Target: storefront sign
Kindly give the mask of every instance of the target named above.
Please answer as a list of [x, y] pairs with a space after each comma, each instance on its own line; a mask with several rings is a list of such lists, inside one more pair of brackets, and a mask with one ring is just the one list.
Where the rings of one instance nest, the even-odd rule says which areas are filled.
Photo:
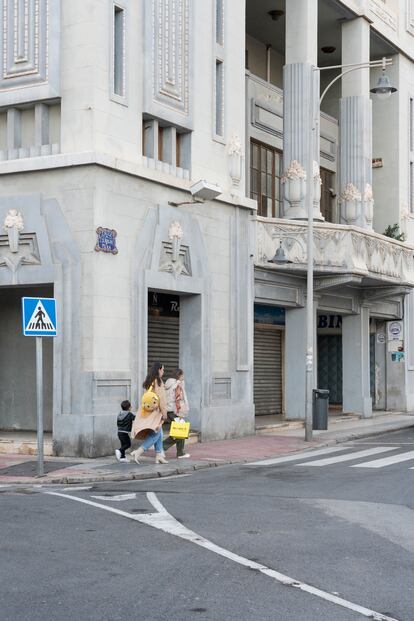
[[285, 325], [285, 309], [281, 307], [272, 306], [264, 305], [260, 305], [256, 304], [254, 307], [254, 322], [262, 324], [278, 325], [283, 326]]
[[148, 311], [149, 315], [158, 316], [163, 316], [178, 317], [180, 308], [180, 299], [177, 295], [161, 293], [154, 291], [150, 291], [148, 294]]
[[342, 326], [342, 315], [318, 315], [318, 329], [340, 329]]

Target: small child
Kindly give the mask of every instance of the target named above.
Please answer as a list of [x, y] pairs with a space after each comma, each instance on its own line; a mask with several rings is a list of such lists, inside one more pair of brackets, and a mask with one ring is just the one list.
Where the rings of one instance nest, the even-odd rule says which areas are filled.
[[115, 455], [118, 462], [127, 463], [129, 461], [125, 456], [125, 451], [131, 447], [131, 443], [130, 434], [135, 416], [131, 411], [131, 404], [129, 400], [124, 400], [121, 404], [121, 410], [117, 418], [118, 437], [121, 443], [120, 449], [115, 449]]

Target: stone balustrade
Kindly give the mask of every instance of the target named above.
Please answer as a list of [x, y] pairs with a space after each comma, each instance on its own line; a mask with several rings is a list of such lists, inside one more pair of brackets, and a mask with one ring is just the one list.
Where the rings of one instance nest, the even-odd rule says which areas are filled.
[[[384, 281], [385, 284], [414, 286], [414, 246], [389, 238], [377, 233], [352, 226], [336, 224], [314, 222], [314, 264], [315, 276], [332, 275], [352, 275], [358, 277]], [[269, 260], [273, 258], [281, 242], [286, 256], [291, 263], [282, 266], [274, 264], [275, 269], [282, 269], [296, 273], [306, 272], [307, 254], [307, 222], [289, 221], [282, 219], [274, 219], [255, 217], [256, 243], [255, 262], [256, 266], [271, 267]]]

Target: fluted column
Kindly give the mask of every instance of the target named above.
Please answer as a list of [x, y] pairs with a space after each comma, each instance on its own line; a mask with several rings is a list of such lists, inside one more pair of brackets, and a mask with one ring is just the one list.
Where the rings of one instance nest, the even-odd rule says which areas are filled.
[[321, 218], [318, 201], [319, 179], [319, 143], [316, 120], [319, 114], [319, 73], [313, 69], [317, 64], [317, 0], [290, 0], [286, 5], [286, 64], [284, 68], [284, 139], [283, 150], [284, 172], [284, 216], [290, 219], [307, 219], [309, 201], [314, 201], [314, 218]]
[[[373, 211], [372, 182], [372, 105], [369, 94], [369, 69], [358, 69], [342, 77], [342, 97], [340, 103], [340, 214], [342, 223], [355, 225], [364, 228], [372, 229]], [[344, 23], [342, 27], [342, 64], [369, 62], [369, 47], [370, 27], [368, 22], [362, 18], [358, 18], [352, 21]]]

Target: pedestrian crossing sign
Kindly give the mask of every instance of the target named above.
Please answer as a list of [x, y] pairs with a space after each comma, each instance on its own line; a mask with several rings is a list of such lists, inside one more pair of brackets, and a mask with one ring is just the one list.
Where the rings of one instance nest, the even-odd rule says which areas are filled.
[[49, 336], [53, 337], [57, 335], [56, 312], [56, 300], [52, 298], [24, 297], [22, 300], [23, 335], [28, 336]]

